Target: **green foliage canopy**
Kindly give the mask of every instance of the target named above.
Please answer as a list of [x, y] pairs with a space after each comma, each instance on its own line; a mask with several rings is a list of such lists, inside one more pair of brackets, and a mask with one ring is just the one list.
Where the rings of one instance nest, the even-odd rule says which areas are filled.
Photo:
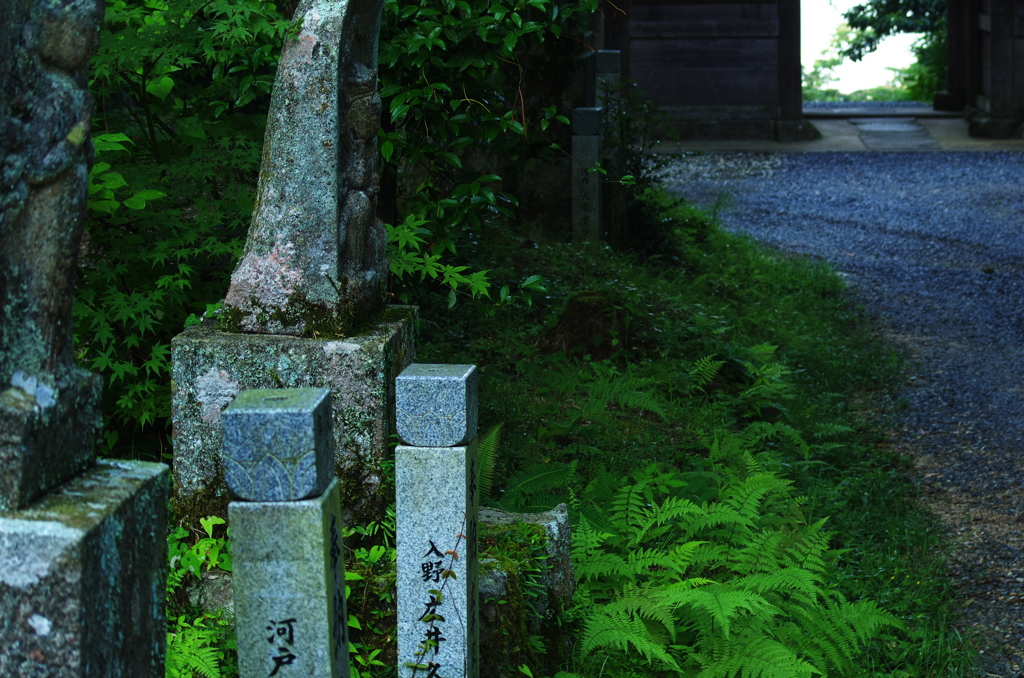
[[842, 55], [858, 62], [866, 54], [875, 50], [882, 38], [899, 33], [922, 33], [936, 35], [945, 35], [946, 19], [946, 0], [870, 0], [866, 3], [855, 6], [844, 14], [847, 24], [856, 31], [854, 40], [843, 50]]

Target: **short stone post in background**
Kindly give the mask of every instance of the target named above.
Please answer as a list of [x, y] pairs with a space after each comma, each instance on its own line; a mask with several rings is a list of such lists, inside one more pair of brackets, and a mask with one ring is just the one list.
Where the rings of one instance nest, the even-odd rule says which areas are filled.
[[224, 443], [223, 456], [228, 487], [238, 499], [229, 503], [238, 653], [241, 678], [292, 677], [349, 678], [347, 623], [339, 482], [333, 477], [334, 459], [330, 390], [323, 388], [243, 390], [222, 413]]
[[587, 56], [585, 90], [584, 96], [585, 105], [591, 107], [604, 107], [610, 98], [620, 96], [621, 78], [621, 52], [617, 50], [599, 50]]
[[601, 238], [601, 218], [602, 212], [601, 187], [603, 176], [600, 171], [595, 171], [601, 161], [602, 141], [602, 108], [577, 108], [572, 111], [572, 179], [573, 243], [579, 245], [589, 242], [598, 242]]
[[602, 238], [614, 247], [622, 246], [626, 237], [627, 219], [626, 189], [618, 180], [625, 174], [625, 155], [629, 141], [626, 137], [625, 121], [622, 116], [623, 111], [621, 86], [621, 53], [616, 50], [598, 50], [591, 61], [594, 65], [593, 81], [596, 95], [595, 104], [603, 108], [602, 165], [608, 173], [602, 192]]
[[399, 678], [477, 678], [479, 672], [477, 560], [477, 371], [475, 365], [436, 365], [412, 364], [396, 379], [396, 420], [399, 437], [406, 445], [395, 448], [396, 505], [398, 652]]

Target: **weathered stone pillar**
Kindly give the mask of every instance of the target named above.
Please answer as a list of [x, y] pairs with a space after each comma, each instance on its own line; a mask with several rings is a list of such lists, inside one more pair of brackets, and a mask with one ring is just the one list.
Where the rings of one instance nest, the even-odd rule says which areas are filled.
[[164, 675], [167, 469], [163, 464], [95, 460], [95, 445], [101, 430], [100, 378], [77, 367], [73, 362], [72, 305], [78, 253], [87, 201], [87, 176], [93, 153], [90, 137], [91, 101], [87, 89], [89, 60], [97, 45], [104, 11], [103, 0], [11, 0], [4, 3], [0, 34], [0, 57], [5, 69], [0, 92], [0, 377], [0, 676], [99, 678], [156, 678]]
[[580, 245], [589, 242], [598, 242], [602, 236], [601, 224], [602, 214], [601, 185], [604, 177], [596, 168], [601, 161], [602, 147], [602, 108], [575, 108], [572, 113], [572, 195], [573, 217], [573, 244]]
[[377, 52], [382, 0], [301, 0], [294, 16], [303, 28], [284, 45], [273, 92], [253, 222], [242, 258], [235, 269], [218, 322], [191, 327], [172, 343], [172, 413], [174, 446], [175, 498], [180, 519], [190, 522], [212, 513], [225, 515], [228, 499], [220, 457], [220, 412], [240, 391], [248, 389], [325, 387], [332, 392], [335, 465], [349, 517], [361, 521], [381, 518], [389, 499], [381, 494], [380, 478], [389, 443], [394, 379], [414, 355], [415, 308], [384, 306], [387, 267], [385, 228], [375, 217], [377, 133], [381, 102], [376, 92]]
[[479, 675], [478, 540], [477, 452], [476, 439], [477, 411], [477, 371], [474, 365], [412, 365], [399, 376], [396, 384], [398, 436], [408, 445], [396, 447], [396, 510], [398, 653], [399, 678], [475, 678]]

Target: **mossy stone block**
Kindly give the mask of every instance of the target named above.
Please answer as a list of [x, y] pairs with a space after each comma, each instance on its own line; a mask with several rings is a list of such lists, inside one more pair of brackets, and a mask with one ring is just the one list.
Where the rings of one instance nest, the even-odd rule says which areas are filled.
[[346, 521], [381, 520], [391, 499], [380, 489], [393, 425], [395, 379], [415, 355], [416, 307], [391, 307], [378, 322], [353, 335], [343, 337], [311, 338], [276, 335], [238, 334], [217, 329], [214, 320], [187, 329], [172, 341], [172, 411], [176, 510], [181, 521], [192, 525], [210, 514], [225, 515], [229, 498], [221, 452], [223, 445], [221, 417], [226, 407], [244, 390], [283, 388], [327, 388], [330, 392], [335, 475], [342, 481]]
[[168, 468], [161, 463], [103, 460], [22, 510], [0, 513], [0, 676], [67, 678], [162, 678], [165, 672], [164, 653], [166, 638], [165, 595], [167, 551]]

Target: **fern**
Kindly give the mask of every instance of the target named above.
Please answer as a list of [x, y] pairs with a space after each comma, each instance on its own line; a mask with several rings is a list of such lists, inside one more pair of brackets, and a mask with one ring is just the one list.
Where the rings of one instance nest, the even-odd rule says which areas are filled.
[[713, 360], [714, 356], [710, 355], [698, 360], [691, 368], [689, 372], [690, 380], [690, 391], [703, 389], [714, 380], [722, 366], [726, 365], [726, 361], [720, 360]]
[[480, 436], [478, 444], [478, 471], [477, 476], [479, 497], [484, 500], [490, 496], [493, 484], [495, 466], [500, 442], [501, 429], [503, 425], [499, 423]]
[[182, 616], [177, 619], [175, 632], [167, 632], [166, 678], [220, 678], [224, 653], [216, 647], [221, 641], [221, 630], [207, 627], [204, 622], [211, 618], [200, 617], [190, 624], [186, 617]]
[[544, 505], [527, 506], [527, 502], [531, 499], [536, 499], [537, 495], [558, 488], [563, 487], [575, 477], [577, 463], [575, 460], [567, 464], [556, 462], [536, 464], [513, 476], [507, 481], [505, 493], [501, 500], [495, 502], [496, 507], [508, 510], [526, 511], [527, 509], [548, 510], [560, 502], [550, 502]]
[[[579, 579], [575, 600], [583, 622], [579, 662], [616, 675], [663, 671], [707, 678], [830, 675], [851, 673], [860, 649], [885, 626], [898, 626], [900, 622], [870, 601], [849, 602], [823, 586], [835, 555], [828, 550], [829, 533], [823, 530], [824, 521], [804, 526], [788, 482], [765, 470], [747, 453], [740, 455], [745, 473], [731, 472], [716, 501], [698, 505], [684, 498], [688, 485], [653, 464], [624, 480], [604, 473], [590, 484], [574, 508], [590, 507], [605, 515], [612, 529], [599, 528], [588, 517], [578, 516], [574, 533], [573, 556]], [[793, 514], [766, 519], [766, 505], [784, 498]]]

